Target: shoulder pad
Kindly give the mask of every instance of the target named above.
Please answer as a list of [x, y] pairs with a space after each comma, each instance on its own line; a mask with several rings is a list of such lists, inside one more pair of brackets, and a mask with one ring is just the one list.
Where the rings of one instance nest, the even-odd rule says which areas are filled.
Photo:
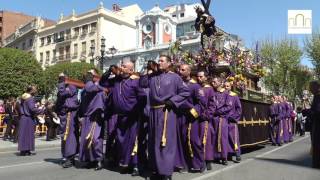
[[208, 84], [206, 84], [202, 87], [212, 87]]
[[197, 83], [197, 81], [193, 79], [192, 79], [188, 82], [193, 83]]
[[140, 77], [136, 75], [131, 75], [130, 78], [131, 79], [135, 80], [133, 79], [139, 79]]
[[232, 96], [237, 96], [237, 93], [230, 91], [229, 95]]
[[225, 90], [226, 89], [222, 88], [218, 91], [220, 92], [224, 92]]

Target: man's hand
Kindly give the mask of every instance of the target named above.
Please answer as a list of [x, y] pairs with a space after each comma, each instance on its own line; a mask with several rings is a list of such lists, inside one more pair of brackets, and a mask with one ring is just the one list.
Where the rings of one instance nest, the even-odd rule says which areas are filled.
[[168, 100], [166, 101], [165, 102], [165, 108], [169, 110], [173, 109], [175, 106], [172, 101]]

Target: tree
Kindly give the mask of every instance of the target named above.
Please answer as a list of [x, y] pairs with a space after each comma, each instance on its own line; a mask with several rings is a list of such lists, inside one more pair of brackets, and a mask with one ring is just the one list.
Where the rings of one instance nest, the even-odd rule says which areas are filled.
[[268, 71], [268, 75], [264, 79], [267, 88], [273, 92], [287, 95], [290, 98], [294, 98], [298, 91], [295, 91], [296, 88], [301, 88], [296, 82], [297, 74], [295, 74], [300, 63], [302, 52], [299, 47], [297, 41], [292, 39], [288, 39], [284, 38], [286, 39], [281, 39], [276, 41], [270, 40], [266, 40], [261, 43], [261, 47], [260, 56], [262, 60], [264, 65]]
[[62, 72], [66, 73], [70, 78], [75, 79], [81, 80], [83, 79], [83, 75], [89, 70], [95, 68], [94, 65], [82, 62], [77, 62], [73, 63], [66, 63], [56, 64], [47, 68], [44, 72], [44, 76], [42, 78], [45, 83], [44, 90], [44, 94], [47, 96], [53, 92], [57, 84], [58, 79], [58, 75]]
[[318, 31], [316, 32], [314, 32], [311, 37], [306, 38], [305, 43], [305, 50], [306, 54], [311, 60], [311, 61], [315, 68], [315, 74], [319, 80], [320, 76], [320, 32]]
[[28, 85], [33, 84], [37, 85], [40, 91], [43, 84], [40, 77], [42, 77], [43, 73], [42, 69], [40, 65], [37, 61], [32, 54], [20, 50], [9, 48], [0, 48], [0, 98], [16, 97], [20, 96]]

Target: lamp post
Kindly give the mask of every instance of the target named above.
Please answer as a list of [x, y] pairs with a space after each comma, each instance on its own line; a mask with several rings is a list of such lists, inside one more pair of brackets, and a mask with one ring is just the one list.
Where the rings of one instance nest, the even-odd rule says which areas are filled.
[[105, 51], [105, 40], [106, 40], [102, 35], [101, 42], [101, 55], [100, 64], [100, 68], [103, 74], [104, 57]]
[[[100, 50], [101, 56], [98, 56], [94, 57], [95, 53], [95, 47], [93, 43], [90, 48], [90, 53], [92, 57], [91, 61], [92, 61], [93, 64], [95, 59], [96, 60], [100, 63], [100, 68], [103, 74], [104, 61], [106, 57], [107, 58], [112, 59], [114, 55], [115, 54], [116, 54], [118, 50], [113, 46], [106, 51], [106, 47], [105, 42], [106, 40], [103, 36], [101, 39], [101, 45]], [[107, 56], [104, 55], [106, 54], [111, 54], [112, 56], [111, 58]]]

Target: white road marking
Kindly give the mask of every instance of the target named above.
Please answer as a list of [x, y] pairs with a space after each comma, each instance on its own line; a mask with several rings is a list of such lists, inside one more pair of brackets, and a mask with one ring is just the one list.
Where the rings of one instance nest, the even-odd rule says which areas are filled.
[[16, 164], [14, 165], [0, 166], [0, 169], [3, 169], [15, 167], [26, 166], [40, 164], [44, 163], [46, 161], [36, 161], [38, 162], [24, 163]]
[[281, 146], [279, 147], [264, 153], [256, 156], [252, 158], [247, 159], [243, 161], [240, 163], [229, 166], [220, 170], [205, 174], [201, 176], [191, 179], [192, 180], [202, 180], [210, 178], [216, 175], [229, 170], [237, 167], [241, 165], [249, 163], [251, 161], [255, 160], [256, 158], [260, 158], [272, 153], [279, 150], [287, 147], [288, 146], [292, 145], [301, 141], [307, 138], [309, 138], [309, 135], [306, 136], [295, 141]]
[[[50, 148], [41, 148], [36, 150], [36, 152], [50, 150], [54, 150], [62, 148], [60, 147], [54, 147]], [[19, 153], [19, 151], [15, 150], [17, 151], [6, 151], [0, 152], [0, 154], [6, 154], [15, 153]]]

